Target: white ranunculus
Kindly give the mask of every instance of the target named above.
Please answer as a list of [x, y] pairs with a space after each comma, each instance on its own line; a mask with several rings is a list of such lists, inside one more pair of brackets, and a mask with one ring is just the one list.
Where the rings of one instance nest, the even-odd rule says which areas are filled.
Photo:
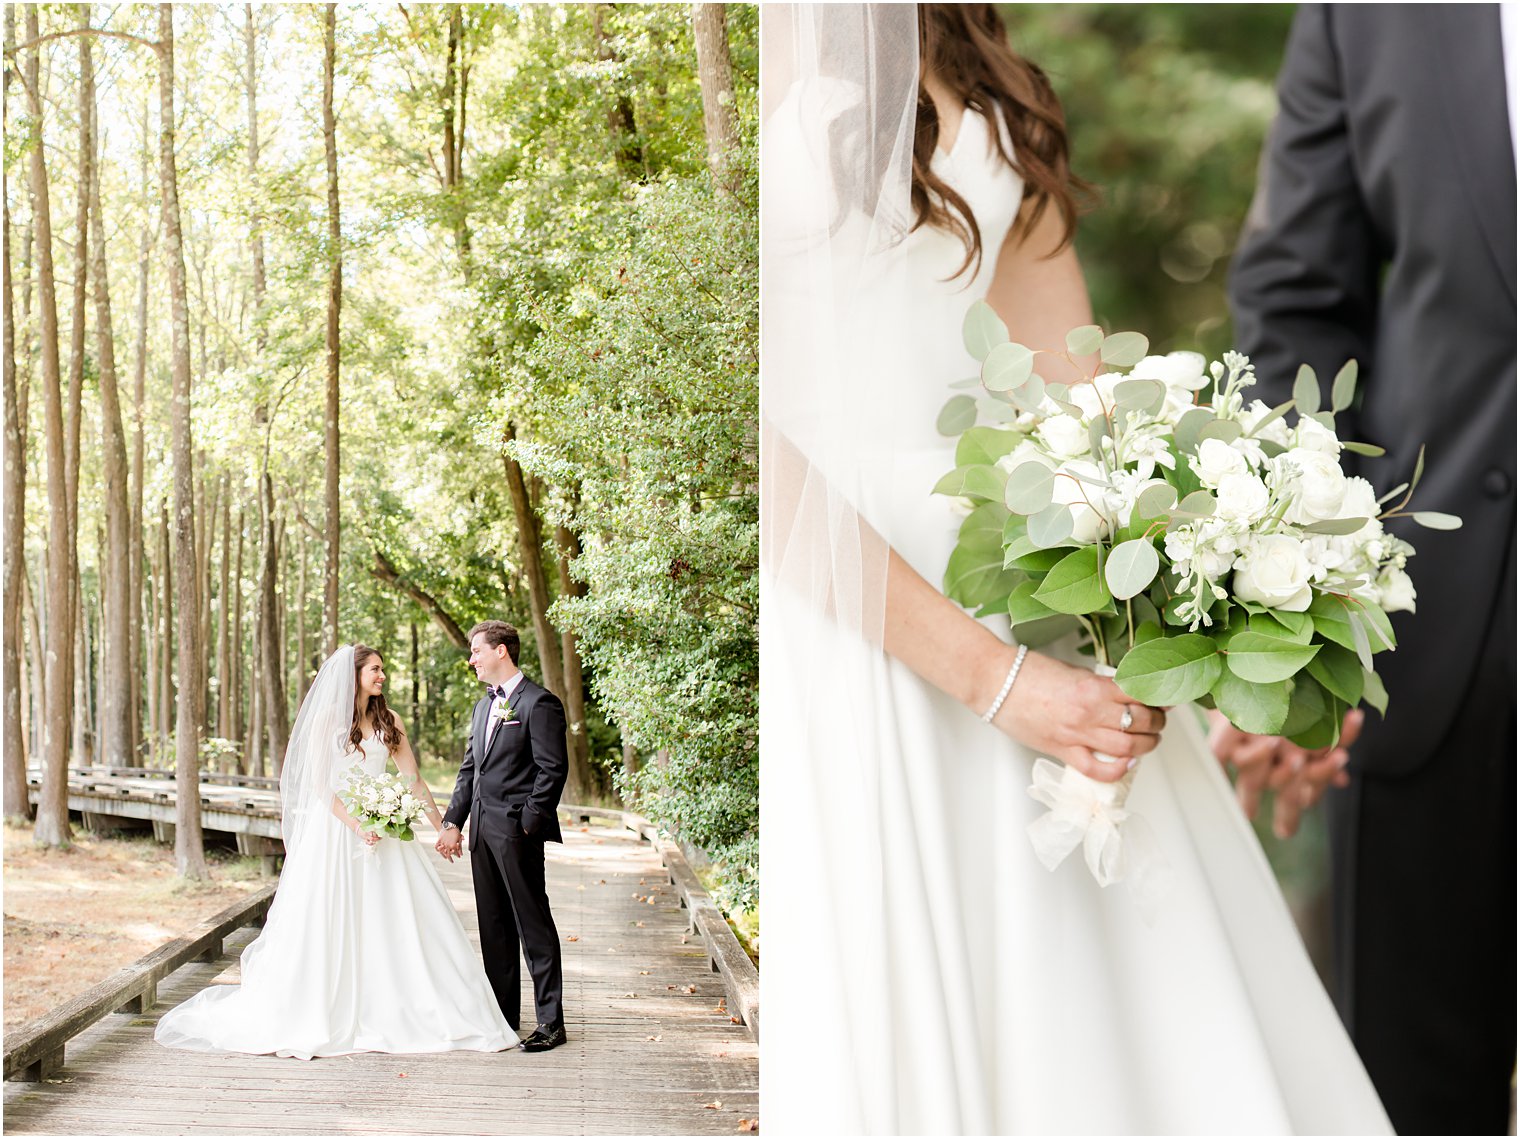
[[1310, 566], [1300, 541], [1288, 535], [1253, 536], [1245, 551], [1237, 561], [1233, 582], [1236, 595], [1243, 600], [1286, 611], [1299, 612], [1307, 610], [1312, 598], [1310, 586]]
[[1190, 459], [1190, 465], [1203, 484], [1210, 489], [1216, 489], [1226, 475], [1244, 473], [1248, 470], [1245, 458], [1231, 445], [1213, 438], [1204, 440], [1199, 446], [1196, 455]]
[[1389, 568], [1378, 580], [1378, 603], [1387, 612], [1409, 611], [1413, 613], [1416, 609], [1416, 592], [1411, 579], [1403, 569]]
[[1324, 452], [1295, 448], [1278, 457], [1278, 463], [1297, 472], [1290, 482], [1292, 499], [1287, 516], [1290, 521], [1303, 525], [1339, 518], [1347, 492], [1347, 480], [1335, 456]]
[[1242, 421], [1246, 431], [1257, 438], [1275, 443], [1285, 448], [1291, 447], [1293, 443], [1292, 433], [1284, 418], [1280, 416], [1258, 431], [1257, 426], [1271, 414], [1272, 409], [1260, 400], [1255, 400], [1244, 409]]
[[1220, 479], [1217, 491], [1216, 513], [1219, 517], [1251, 522], [1260, 519], [1267, 511], [1270, 504], [1270, 495], [1266, 484], [1255, 473], [1245, 471], [1227, 474]]
[[1198, 353], [1186, 351], [1175, 351], [1163, 356], [1147, 356], [1134, 366], [1130, 373], [1130, 378], [1158, 380], [1166, 384], [1169, 389], [1182, 389], [1195, 392], [1210, 382], [1206, 369], [1206, 359]]
[[1101, 504], [1104, 496], [1103, 488], [1079, 481], [1074, 475], [1078, 472], [1089, 477], [1100, 477], [1097, 468], [1087, 461], [1065, 464], [1058, 472], [1053, 485], [1052, 501], [1067, 506], [1073, 515], [1072, 539], [1082, 544], [1094, 543], [1107, 532], [1108, 526], [1104, 517], [1095, 510], [1091, 504]]
[[1087, 428], [1072, 416], [1062, 414], [1045, 420], [1036, 431], [1039, 440], [1052, 455], [1059, 459], [1069, 459], [1089, 453], [1090, 445]]
[[1024, 438], [1012, 450], [998, 459], [994, 465], [1009, 473], [1026, 462], [1033, 461], [1038, 462], [1050, 469], [1054, 469], [1056, 465], [1040, 444], [1029, 438]]
[[[1375, 489], [1367, 480], [1360, 477], [1351, 477], [1346, 480], [1345, 493], [1338, 518], [1352, 518], [1361, 517], [1375, 520], [1380, 512]], [[1365, 529], [1357, 534], [1368, 533]]]
[[1296, 446], [1301, 449], [1318, 452], [1338, 457], [1343, 447], [1334, 433], [1316, 420], [1301, 416], [1296, 427]]

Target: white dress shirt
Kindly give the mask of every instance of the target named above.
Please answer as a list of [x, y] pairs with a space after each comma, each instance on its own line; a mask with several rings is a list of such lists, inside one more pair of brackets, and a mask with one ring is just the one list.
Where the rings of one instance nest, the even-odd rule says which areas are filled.
[[497, 696], [493, 699], [489, 713], [486, 747], [489, 747], [502, 721], [498, 719], [496, 714], [499, 708], [509, 705], [512, 694], [517, 690], [524, 678], [524, 674], [518, 671], [512, 679], [505, 684], [503, 694]]

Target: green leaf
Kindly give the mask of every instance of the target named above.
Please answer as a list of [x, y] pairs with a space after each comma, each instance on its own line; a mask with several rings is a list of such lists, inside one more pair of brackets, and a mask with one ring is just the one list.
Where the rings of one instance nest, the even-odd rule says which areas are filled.
[[1358, 518], [1334, 519], [1312, 523], [1301, 527], [1305, 533], [1325, 535], [1347, 535], [1357, 533], [1370, 522], [1369, 518], [1362, 517]]
[[1027, 580], [1016, 586], [1010, 595], [1008, 601], [1008, 613], [1011, 623], [1016, 626], [1026, 622], [1044, 619], [1059, 615], [1034, 597], [1038, 582]]
[[1293, 684], [1286, 680], [1270, 683], [1259, 683], [1243, 680], [1226, 667], [1210, 691], [1217, 708], [1235, 726], [1243, 731], [1264, 735], [1275, 735], [1280, 732], [1288, 715]]
[[1408, 482], [1399, 485], [1377, 499], [1379, 505], [1385, 504], [1409, 488]]
[[957, 468], [940, 479], [930, 493], [957, 496], [968, 496], [997, 501], [1003, 500], [1004, 488], [1001, 472], [995, 467], [988, 465], [976, 465]]
[[1396, 643], [1391, 625], [1382, 610], [1375, 606], [1368, 606], [1356, 599], [1315, 591], [1308, 610], [1314, 620], [1316, 631], [1324, 638], [1349, 649], [1357, 649], [1357, 638], [1353, 629], [1352, 614], [1364, 614], [1375, 628], [1380, 639], [1386, 639], [1392, 645]]
[[1020, 344], [1008, 342], [994, 346], [985, 359], [981, 374], [984, 385], [992, 392], [1010, 392], [1024, 384], [1032, 374], [1034, 354], [1030, 349]]
[[1326, 411], [1320, 411], [1306, 417], [1313, 419], [1329, 431], [1334, 432], [1335, 428], [1334, 416], [1332, 412]]
[[1147, 487], [1137, 496], [1133, 513], [1133, 517], [1147, 520], [1166, 515], [1178, 502], [1177, 490], [1167, 483], [1158, 483]]
[[1148, 540], [1138, 539], [1124, 542], [1112, 548], [1104, 568], [1105, 580], [1112, 595], [1119, 600], [1131, 598], [1140, 593], [1155, 579], [1160, 567], [1159, 557], [1154, 545]]
[[1388, 701], [1388, 695], [1384, 686], [1377, 674], [1370, 670], [1364, 670], [1363, 676], [1364, 684], [1362, 698], [1381, 715], [1386, 716]]
[[1323, 688], [1307, 671], [1295, 677], [1292, 682], [1292, 694], [1287, 718], [1277, 734], [1292, 736], [1308, 731], [1325, 718], [1332, 709], [1332, 700]]
[[972, 396], [962, 394], [951, 397], [940, 411], [936, 421], [936, 429], [941, 435], [952, 437], [972, 427], [975, 423], [977, 415], [976, 401]]
[[1457, 516], [1445, 513], [1429, 511], [1413, 512], [1410, 516], [1414, 522], [1424, 527], [1437, 530], [1452, 530], [1459, 529], [1462, 525], [1462, 519]]
[[1364, 685], [1364, 672], [1355, 653], [1333, 643], [1320, 645], [1320, 651], [1309, 663], [1307, 670], [1323, 687], [1349, 706], [1355, 705], [1362, 697]]
[[1103, 346], [1104, 337], [1102, 329], [1095, 325], [1086, 325], [1073, 329], [1066, 334], [1065, 340], [1068, 352], [1074, 356], [1087, 356], [1099, 352]]
[[1102, 440], [1110, 436], [1110, 429], [1108, 421], [1103, 416], [1096, 416], [1089, 422], [1089, 442], [1091, 452], [1094, 458], [1100, 461], [1103, 455]]
[[1016, 448], [1026, 438], [1021, 432], [987, 426], [971, 427], [961, 436], [956, 449], [956, 466], [983, 464], [990, 465]]
[[1121, 382], [1114, 388], [1114, 397], [1119, 406], [1151, 414], [1158, 410], [1166, 398], [1166, 386], [1159, 381], [1144, 379], [1134, 379]]
[[1005, 567], [1040, 575], [1044, 575], [1069, 553], [1069, 547], [1059, 546], [1048, 548], [1038, 547], [1024, 535], [1017, 546], [1009, 547], [1005, 557]]
[[1320, 392], [1315, 370], [1307, 364], [1301, 364], [1298, 370], [1292, 390], [1293, 399], [1300, 416], [1311, 416], [1320, 409]]
[[1165, 636], [1165, 632], [1158, 623], [1152, 620], [1146, 620], [1139, 623], [1135, 630], [1134, 639], [1137, 646]]
[[1034, 515], [1051, 504], [1054, 481], [1054, 472], [1039, 461], [1031, 460], [1020, 464], [1009, 474], [1004, 493], [1004, 501], [1008, 508], [1018, 514]]
[[1077, 617], [1062, 614], [1057, 616], [1020, 625], [1018, 629], [1018, 638], [1020, 643], [1034, 649], [1050, 644], [1070, 635], [1081, 627]]
[[1133, 698], [1153, 707], [1167, 707], [1189, 703], [1210, 692], [1221, 673], [1223, 664], [1214, 644], [1208, 637], [1196, 634], [1185, 634], [1148, 641], [1129, 652], [1114, 679], [1124, 691]]
[[1100, 609], [1111, 600], [1101, 573], [1099, 546], [1088, 546], [1077, 549], [1052, 568], [1035, 593], [1036, 597], [1050, 608], [1062, 613], [1077, 615], [1090, 613]]
[[1018, 582], [1019, 575], [1014, 571], [1003, 570], [1001, 550], [989, 550], [975, 546], [957, 545], [948, 559], [944, 582], [944, 591], [946, 595], [966, 608], [974, 611], [995, 603], [1001, 608], [1006, 604], [1006, 598]]
[[1359, 442], [1342, 442], [1343, 450], [1357, 454], [1372, 457], [1378, 457], [1386, 454], [1386, 449], [1375, 445]]
[[1300, 645], [1294, 641], [1251, 630], [1230, 637], [1227, 647], [1227, 667], [1241, 679], [1257, 683], [1271, 683], [1288, 679], [1303, 669], [1319, 650], [1317, 645]]
[[1373, 651], [1391, 650], [1396, 647], [1396, 639], [1388, 615], [1378, 606], [1367, 603], [1360, 603], [1359, 614], [1367, 623], [1375, 640], [1381, 642], [1382, 648]]
[[1409, 483], [1411, 494], [1418, 485], [1423, 473], [1425, 458], [1425, 446], [1422, 444], [1418, 453], [1414, 470]]
[[[1042, 510], [1030, 516], [1028, 534], [1031, 541], [1041, 548], [1050, 548], [1065, 542], [1071, 537], [1074, 526], [1073, 514], [1069, 507], [1060, 503], [1051, 503]], [[1086, 610], [1076, 610], [1071, 612], [1086, 612]]]
[[988, 303], [979, 299], [971, 305], [963, 322], [963, 341], [968, 352], [978, 361], [984, 361], [993, 348], [1008, 341], [1009, 335], [1005, 324]]
[[[1200, 440], [1201, 433], [1204, 427], [1215, 420], [1215, 414], [1211, 408], [1203, 407], [1195, 407], [1183, 413], [1176, 425], [1173, 435], [1178, 451], [1188, 453], [1195, 451]], [[1179, 463], [1179, 469], [1186, 464]]]
[[1147, 338], [1136, 332], [1118, 332], [1104, 338], [1100, 347], [1100, 356], [1103, 363], [1118, 368], [1127, 368], [1133, 366], [1146, 356], [1149, 346]]
[[1232, 420], [1216, 419], [1204, 425], [1198, 433], [1197, 439], [1199, 443], [1209, 439], [1214, 439], [1227, 443], [1232, 443], [1244, 433], [1240, 424]]
[[1270, 624], [1264, 628], [1259, 625], [1253, 624], [1256, 631], [1273, 633], [1280, 636], [1273, 627], [1286, 631], [1290, 639], [1304, 646], [1311, 642], [1314, 630], [1313, 618], [1306, 612], [1291, 612], [1258, 606], [1247, 603], [1247, 608], [1260, 616], [1270, 619]]
[[1210, 517], [1214, 512], [1216, 500], [1209, 491], [1200, 489], [1188, 495], [1180, 502], [1172, 513], [1172, 517], [1180, 516], [1189, 519]]
[[1282, 418], [1294, 405], [1293, 400], [1288, 400], [1274, 407], [1265, 417], [1255, 424], [1250, 433], [1251, 437], [1259, 437], [1262, 429], [1277, 420]]
[[1333, 697], [1327, 696], [1328, 709], [1324, 715], [1307, 729], [1289, 734], [1285, 732], [1289, 740], [1301, 747], [1311, 750], [1332, 747], [1338, 742], [1341, 724], [1347, 707]]
[[1033, 412], [1038, 411], [1046, 393], [1043, 379], [1036, 374], [1031, 374], [1023, 383], [1008, 394], [1015, 404], [1024, 411]]
[[1362, 666], [1368, 670], [1372, 669], [1372, 654], [1366, 623], [1358, 612], [1353, 611], [1348, 614], [1348, 621], [1353, 643], [1353, 647]]
[[1351, 406], [1354, 398], [1358, 373], [1358, 365], [1356, 359], [1350, 359], [1343, 365], [1334, 378], [1332, 385], [1332, 410], [1337, 413]]

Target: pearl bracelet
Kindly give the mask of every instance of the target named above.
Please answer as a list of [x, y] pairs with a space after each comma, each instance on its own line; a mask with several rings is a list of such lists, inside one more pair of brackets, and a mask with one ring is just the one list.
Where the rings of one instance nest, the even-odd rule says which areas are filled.
[[1011, 690], [1028, 651], [1028, 645], [1021, 645], [1014, 661], [997, 696], [990, 707], [981, 717], [983, 722], [990, 723], [1005, 702]]

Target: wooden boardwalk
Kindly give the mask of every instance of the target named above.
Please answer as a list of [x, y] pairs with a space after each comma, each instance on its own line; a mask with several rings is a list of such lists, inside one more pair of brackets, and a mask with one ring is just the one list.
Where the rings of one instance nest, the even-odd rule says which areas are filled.
[[[152, 1014], [113, 1014], [70, 1042], [66, 1065], [54, 1082], [5, 1086], [4, 1130], [16, 1134], [658, 1134], [733, 1133], [758, 1114], [758, 1046], [744, 1025], [731, 1021], [722, 986], [654, 849], [619, 826], [569, 827], [564, 847], [549, 846], [548, 889], [563, 944], [568, 1044], [545, 1054], [460, 1052], [407, 1056], [372, 1054], [305, 1061], [264, 1056], [213, 1056], [161, 1048], [151, 1038], [159, 1014], [211, 983], [237, 983], [239, 954], [256, 932], [248, 929], [228, 940], [227, 953], [216, 962], [183, 966], [160, 986], [160, 1003]], [[472, 939], [478, 946], [469, 863], [436, 863]], [[524, 1015], [532, 1015], [531, 987], [524, 970]]]

